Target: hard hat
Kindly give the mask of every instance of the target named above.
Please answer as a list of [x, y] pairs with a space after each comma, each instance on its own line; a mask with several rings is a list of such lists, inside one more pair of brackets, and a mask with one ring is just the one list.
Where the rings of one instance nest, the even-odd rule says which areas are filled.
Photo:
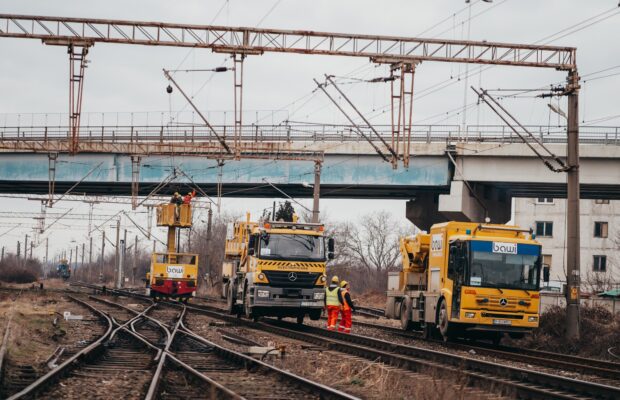
[[174, 193], [175, 196], [179, 196], [180, 194], [177, 192]]
[[339, 281], [339, 280], [338, 276], [333, 276], [331, 280], [332, 283], [338, 283]]
[[188, 192], [187, 195], [191, 195], [192, 193], [193, 192]]
[[348, 282], [345, 280], [343, 280], [340, 284], [341, 287], [343, 288], [347, 286], [348, 286]]

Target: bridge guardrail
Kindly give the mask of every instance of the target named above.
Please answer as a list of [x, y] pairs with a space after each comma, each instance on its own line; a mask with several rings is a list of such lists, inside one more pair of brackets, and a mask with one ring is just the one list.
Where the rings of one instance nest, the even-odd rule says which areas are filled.
[[[206, 141], [217, 141], [216, 137], [203, 125], [194, 124], [170, 126], [162, 125], [141, 126], [129, 125], [81, 126], [79, 139], [83, 140], [109, 142], [162, 142], [179, 141], [183, 142]], [[279, 125], [247, 125], [242, 127], [241, 141], [275, 141], [290, 142], [301, 141], [360, 142], [365, 140], [358, 134], [353, 126], [345, 125], [313, 124], [283, 124]], [[474, 142], [517, 143], [523, 141], [508, 126], [498, 125], [468, 125], [464, 131], [459, 125], [413, 125], [412, 130], [412, 142]], [[70, 128], [66, 126], [0, 126], [0, 141], [17, 140], [35, 141], [62, 140], [70, 137]], [[620, 145], [620, 127], [608, 126], [585, 126], [580, 128], [580, 143]], [[545, 143], [566, 143], [566, 128], [562, 126], [551, 126], [534, 125], [525, 127], [540, 140]], [[213, 126], [217, 132], [225, 138], [231, 138], [235, 128], [230, 125]], [[390, 125], [374, 126], [383, 139], [389, 142], [392, 136]], [[374, 140], [380, 140], [368, 129], [363, 132]]]

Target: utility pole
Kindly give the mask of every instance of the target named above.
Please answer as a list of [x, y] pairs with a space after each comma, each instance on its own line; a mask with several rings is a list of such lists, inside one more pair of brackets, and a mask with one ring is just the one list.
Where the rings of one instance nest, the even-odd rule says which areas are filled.
[[118, 283], [118, 277], [120, 273], [119, 270], [119, 265], [120, 259], [119, 261], [120, 239], [120, 217], [117, 221], [116, 228], [116, 238], [115, 245], [116, 243], [115, 252], [115, 260], [114, 277], [116, 282], [117, 288], [119, 288]]
[[4, 258], [5, 248], [3, 245], [1, 254], [0, 259], [1, 262]]
[[45, 256], [45, 263], [47, 266], [48, 262], [48, 258], [49, 242], [49, 238], [46, 238]]
[[105, 245], [105, 229], [102, 233], [102, 238], [101, 253], [100, 266], [100, 270], [99, 281], [103, 283], [104, 271], [104, 265]]
[[24, 248], [24, 264], [25, 266], [25, 262], [28, 258], [28, 234], [25, 235]]
[[20, 250], [21, 246], [20, 241], [17, 241], [17, 257], [19, 260], [20, 256]]
[[[211, 205], [210, 204], [208, 211], [207, 232], [206, 245], [205, 268], [205, 272], [210, 275], [210, 261], [209, 263], [210, 248], [212, 232], [212, 214], [213, 214]], [[274, 209], [275, 207], [275, 201], [274, 203]], [[200, 273], [197, 274], [200, 276]], [[272, 215], [272, 219], [273, 221], [273, 217]]]
[[92, 256], [93, 239], [91, 235], [89, 238], [89, 264], [88, 262], [89, 268], [89, 281], [92, 281], [93, 276], [92, 271], [93, 273]]
[[71, 266], [73, 259], [73, 250], [71, 247], [70, 252], [69, 261], [68, 265]]
[[85, 243], [82, 243], [82, 247], [81, 260], [81, 268], [84, 268], [84, 264], [85, 250]]
[[125, 253], [126, 255], [126, 239], [121, 239], [119, 244], [120, 248], [119, 251], [120, 251], [118, 267], [118, 273], [117, 277], [116, 288], [119, 289], [123, 287], [124, 279]]
[[319, 223], [319, 213], [320, 187], [321, 165], [321, 161], [315, 161], [314, 170], [314, 178], [313, 197], [312, 223]]
[[580, 297], [580, 196], [579, 169], [579, 133], [578, 110], [579, 77], [576, 69], [571, 69], [567, 81], [568, 106], [567, 131], [567, 163], [569, 168], [567, 174], [567, 239], [566, 243], [567, 265], [567, 284], [566, 297], [567, 307], [566, 330], [566, 338], [570, 340], [578, 340], [580, 335], [580, 319], [579, 315]]
[[135, 285], [135, 277], [137, 269], [137, 265], [138, 243], [138, 237], [139, 236], [135, 235], [134, 242], [134, 255], [133, 259], [132, 276], [132, 285]]
[[34, 258], [33, 257], [33, 250], [34, 244], [32, 240], [31, 239], [30, 246], [30, 259]]
[[77, 270], [78, 264], [78, 246], [76, 243], [75, 250], [75, 270]]

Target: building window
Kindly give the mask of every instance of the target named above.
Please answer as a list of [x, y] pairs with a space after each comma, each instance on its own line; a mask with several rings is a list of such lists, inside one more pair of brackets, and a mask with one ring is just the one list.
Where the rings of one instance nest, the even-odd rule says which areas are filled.
[[595, 204], [608, 204], [610, 203], [609, 199], [595, 199]]
[[542, 266], [550, 268], [551, 267], [552, 259], [552, 255], [542, 255]]
[[608, 236], [608, 223], [606, 222], [595, 222], [594, 225], [594, 237], [599, 238], [607, 238]]
[[552, 204], [554, 203], [554, 199], [552, 198], [537, 198], [536, 203], [539, 204]]
[[606, 256], [604, 255], [594, 255], [593, 258], [593, 271], [596, 272], [605, 272], [606, 270]]
[[536, 234], [537, 236], [546, 237], [552, 237], [553, 235], [553, 222], [548, 222], [544, 221], [542, 222], [536, 222]]

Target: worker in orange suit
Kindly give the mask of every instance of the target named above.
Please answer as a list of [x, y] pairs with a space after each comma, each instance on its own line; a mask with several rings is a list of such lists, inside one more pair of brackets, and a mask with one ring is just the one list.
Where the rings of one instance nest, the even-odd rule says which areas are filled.
[[188, 192], [183, 198], [183, 204], [190, 204], [192, 199], [195, 197], [196, 197], [196, 192], [194, 189], [192, 192]]
[[342, 303], [341, 310], [342, 316], [339, 327], [338, 326], [338, 331], [347, 334], [351, 334], [352, 320], [352, 312], [355, 311], [355, 307], [351, 298], [349, 285], [347, 281], [343, 280], [340, 285], [341, 287], [341, 293]]
[[331, 282], [329, 286], [325, 288], [326, 292], [325, 299], [325, 304], [327, 311], [328, 316], [327, 327], [328, 330], [335, 330], [337, 322], [338, 316], [341, 306], [341, 298], [340, 293], [339, 278], [336, 276], [332, 276]]

